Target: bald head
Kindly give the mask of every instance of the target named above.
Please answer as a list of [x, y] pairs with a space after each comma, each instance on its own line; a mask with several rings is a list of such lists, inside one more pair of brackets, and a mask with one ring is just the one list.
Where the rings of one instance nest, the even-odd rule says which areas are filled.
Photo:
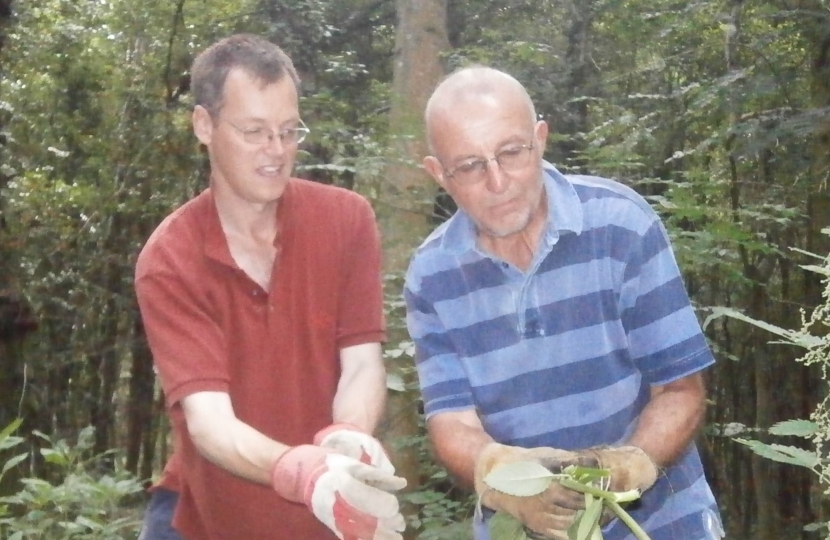
[[520, 82], [506, 73], [489, 67], [477, 66], [458, 70], [451, 74], [440, 83], [434, 91], [427, 104], [425, 112], [425, 120], [428, 143], [433, 150], [434, 131], [438, 123], [452, 119], [452, 112], [458, 110], [458, 106], [476, 100], [492, 100], [502, 102], [517, 100], [524, 103], [527, 108], [529, 118], [531, 122], [536, 122], [535, 108], [526, 90]]

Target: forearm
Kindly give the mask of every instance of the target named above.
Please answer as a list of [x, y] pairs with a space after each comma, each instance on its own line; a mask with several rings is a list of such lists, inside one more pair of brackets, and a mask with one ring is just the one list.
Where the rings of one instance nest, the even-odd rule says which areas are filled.
[[642, 448], [658, 466], [663, 467], [670, 465], [677, 460], [697, 434], [705, 417], [705, 392], [701, 374], [694, 374], [680, 380], [653, 389], [651, 399], [641, 414], [637, 427], [628, 443]]
[[[441, 462], [460, 485], [472, 490], [474, 486], [475, 468], [476, 460], [483, 447], [494, 440], [483, 429], [475, 413], [452, 413], [435, 416], [428, 421], [427, 426], [437, 459]], [[465, 415], [459, 420], [446, 421], [449, 415]]]
[[269, 438], [234, 416], [227, 394], [205, 392], [186, 397], [183, 401], [189, 434], [198, 451], [207, 459], [218, 466], [239, 477], [258, 483], [267, 485], [271, 485], [271, 474], [275, 463], [290, 447]]
[[349, 423], [371, 434], [375, 430], [382, 415], [386, 400], [386, 374], [382, 358], [380, 343], [369, 343], [341, 349], [341, 375], [332, 407], [332, 415], [334, 423]]

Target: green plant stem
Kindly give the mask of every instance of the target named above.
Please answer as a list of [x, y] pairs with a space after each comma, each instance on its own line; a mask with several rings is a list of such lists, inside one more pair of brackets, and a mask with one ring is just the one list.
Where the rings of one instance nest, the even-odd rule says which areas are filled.
[[567, 477], [559, 478], [560, 484], [572, 490], [593, 495], [608, 501], [619, 502], [628, 502], [639, 498], [639, 493], [636, 489], [628, 492], [614, 492], [601, 489], [591, 485], [582, 483]]
[[563, 486], [583, 493], [588, 493], [592, 495], [603, 499], [620, 519], [627, 525], [638, 540], [651, 540], [649, 536], [629, 514], [621, 507], [617, 501], [617, 494], [588, 485], [576, 481], [568, 478], [561, 478], [559, 481]]
[[564, 476], [563, 478], [559, 479], [560, 484], [567, 488], [583, 493], [587, 493], [600, 498], [607, 499], [611, 493], [605, 490], [573, 480]]
[[606, 499], [606, 501], [609, 506], [622, 521], [627, 525], [638, 540], [651, 540], [648, 535], [639, 525], [616, 501]]

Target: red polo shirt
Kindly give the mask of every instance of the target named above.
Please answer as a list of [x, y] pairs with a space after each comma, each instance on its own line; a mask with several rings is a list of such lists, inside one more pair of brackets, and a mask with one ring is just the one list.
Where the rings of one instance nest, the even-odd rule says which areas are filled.
[[230, 395], [237, 417], [266, 435], [288, 445], [311, 443], [314, 433], [332, 422], [332, 405], [340, 373], [339, 350], [348, 346], [384, 340], [379, 238], [370, 203], [352, 191], [292, 178], [278, 204], [278, 254], [268, 292], [255, 283], [233, 262], [209, 188], [168, 216], [143, 247], [136, 268], [136, 289], [143, 320], [174, 431], [175, 449], [158, 484], [181, 493], [173, 523], [187, 540], [287, 540], [336, 538], [305, 506], [283, 500], [268, 487], [237, 478], [202, 457], [188, 436], [180, 403], [184, 396], [201, 391], [223, 391]]

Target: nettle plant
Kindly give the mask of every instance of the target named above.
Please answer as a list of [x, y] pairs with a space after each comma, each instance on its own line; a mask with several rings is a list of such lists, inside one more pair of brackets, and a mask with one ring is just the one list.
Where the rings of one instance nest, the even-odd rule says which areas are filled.
[[[111, 452], [100, 455], [91, 455], [94, 431], [90, 426], [80, 432], [74, 445], [64, 439], [55, 439], [39, 432], [34, 432], [35, 436], [47, 444], [38, 450], [44, 460], [56, 468], [58, 482], [33, 477], [20, 479], [21, 488], [15, 493], [0, 498], [0, 538], [8, 540], [123, 540], [136, 537], [140, 523], [137, 512], [125, 502], [139, 495], [144, 488], [137, 478], [125, 472], [100, 472], [108, 470], [102, 464]], [[13, 435], [22, 422], [18, 419], [0, 432], [0, 451], [12, 453], [25, 445], [25, 438]], [[0, 477], [31, 456], [24, 451], [6, 459], [0, 470]]]
[[[820, 367], [822, 378], [827, 386], [824, 397], [808, 419], [796, 419], [780, 422], [766, 429], [771, 435], [802, 437], [808, 441], [809, 449], [779, 444], [769, 444], [756, 440], [734, 436], [734, 440], [749, 447], [757, 455], [776, 461], [806, 468], [816, 474], [820, 483], [825, 487], [824, 494], [830, 496], [830, 378], [827, 374], [830, 370], [830, 255], [823, 257], [801, 250], [794, 250], [822, 261], [820, 265], [802, 265], [804, 269], [821, 274], [823, 283], [822, 302], [809, 315], [802, 310], [802, 327], [797, 330], [788, 330], [747, 316], [737, 311], [726, 308], [714, 308], [712, 313], [703, 324], [705, 328], [714, 318], [726, 316], [749, 323], [779, 336], [782, 340], [771, 343], [795, 345], [807, 351], [797, 361], [805, 365], [816, 365]], [[807, 531], [825, 530], [825, 538], [830, 539], [830, 521], [805, 525]], [[741, 433], [752, 430], [740, 425], [727, 427], [726, 432]], [[830, 236], [830, 228], [821, 231]]]
[[[571, 466], [565, 468], [559, 473], [554, 473], [538, 463], [529, 461], [521, 461], [493, 469], [484, 479], [488, 487], [513, 496], [528, 497], [538, 495], [547, 489], [552, 482], [558, 482], [565, 487], [582, 493], [585, 498], [585, 509], [577, 512], [573, 525], [567, 530], [568, 540], [602, 540], [601, 519], [604, 513], [611, 512], [628, 526], [637, 540], [651, 540], [647, 534], [622, 506], [626, 503], [640, 498], [640, 491], [616, 492], [608, 491], [609, 471], [605, 469]], [[499, 512], [491, 520], [489, 527], [493, 540], [522, 540], [533, 538], [518, 520], [507, 514]]]

